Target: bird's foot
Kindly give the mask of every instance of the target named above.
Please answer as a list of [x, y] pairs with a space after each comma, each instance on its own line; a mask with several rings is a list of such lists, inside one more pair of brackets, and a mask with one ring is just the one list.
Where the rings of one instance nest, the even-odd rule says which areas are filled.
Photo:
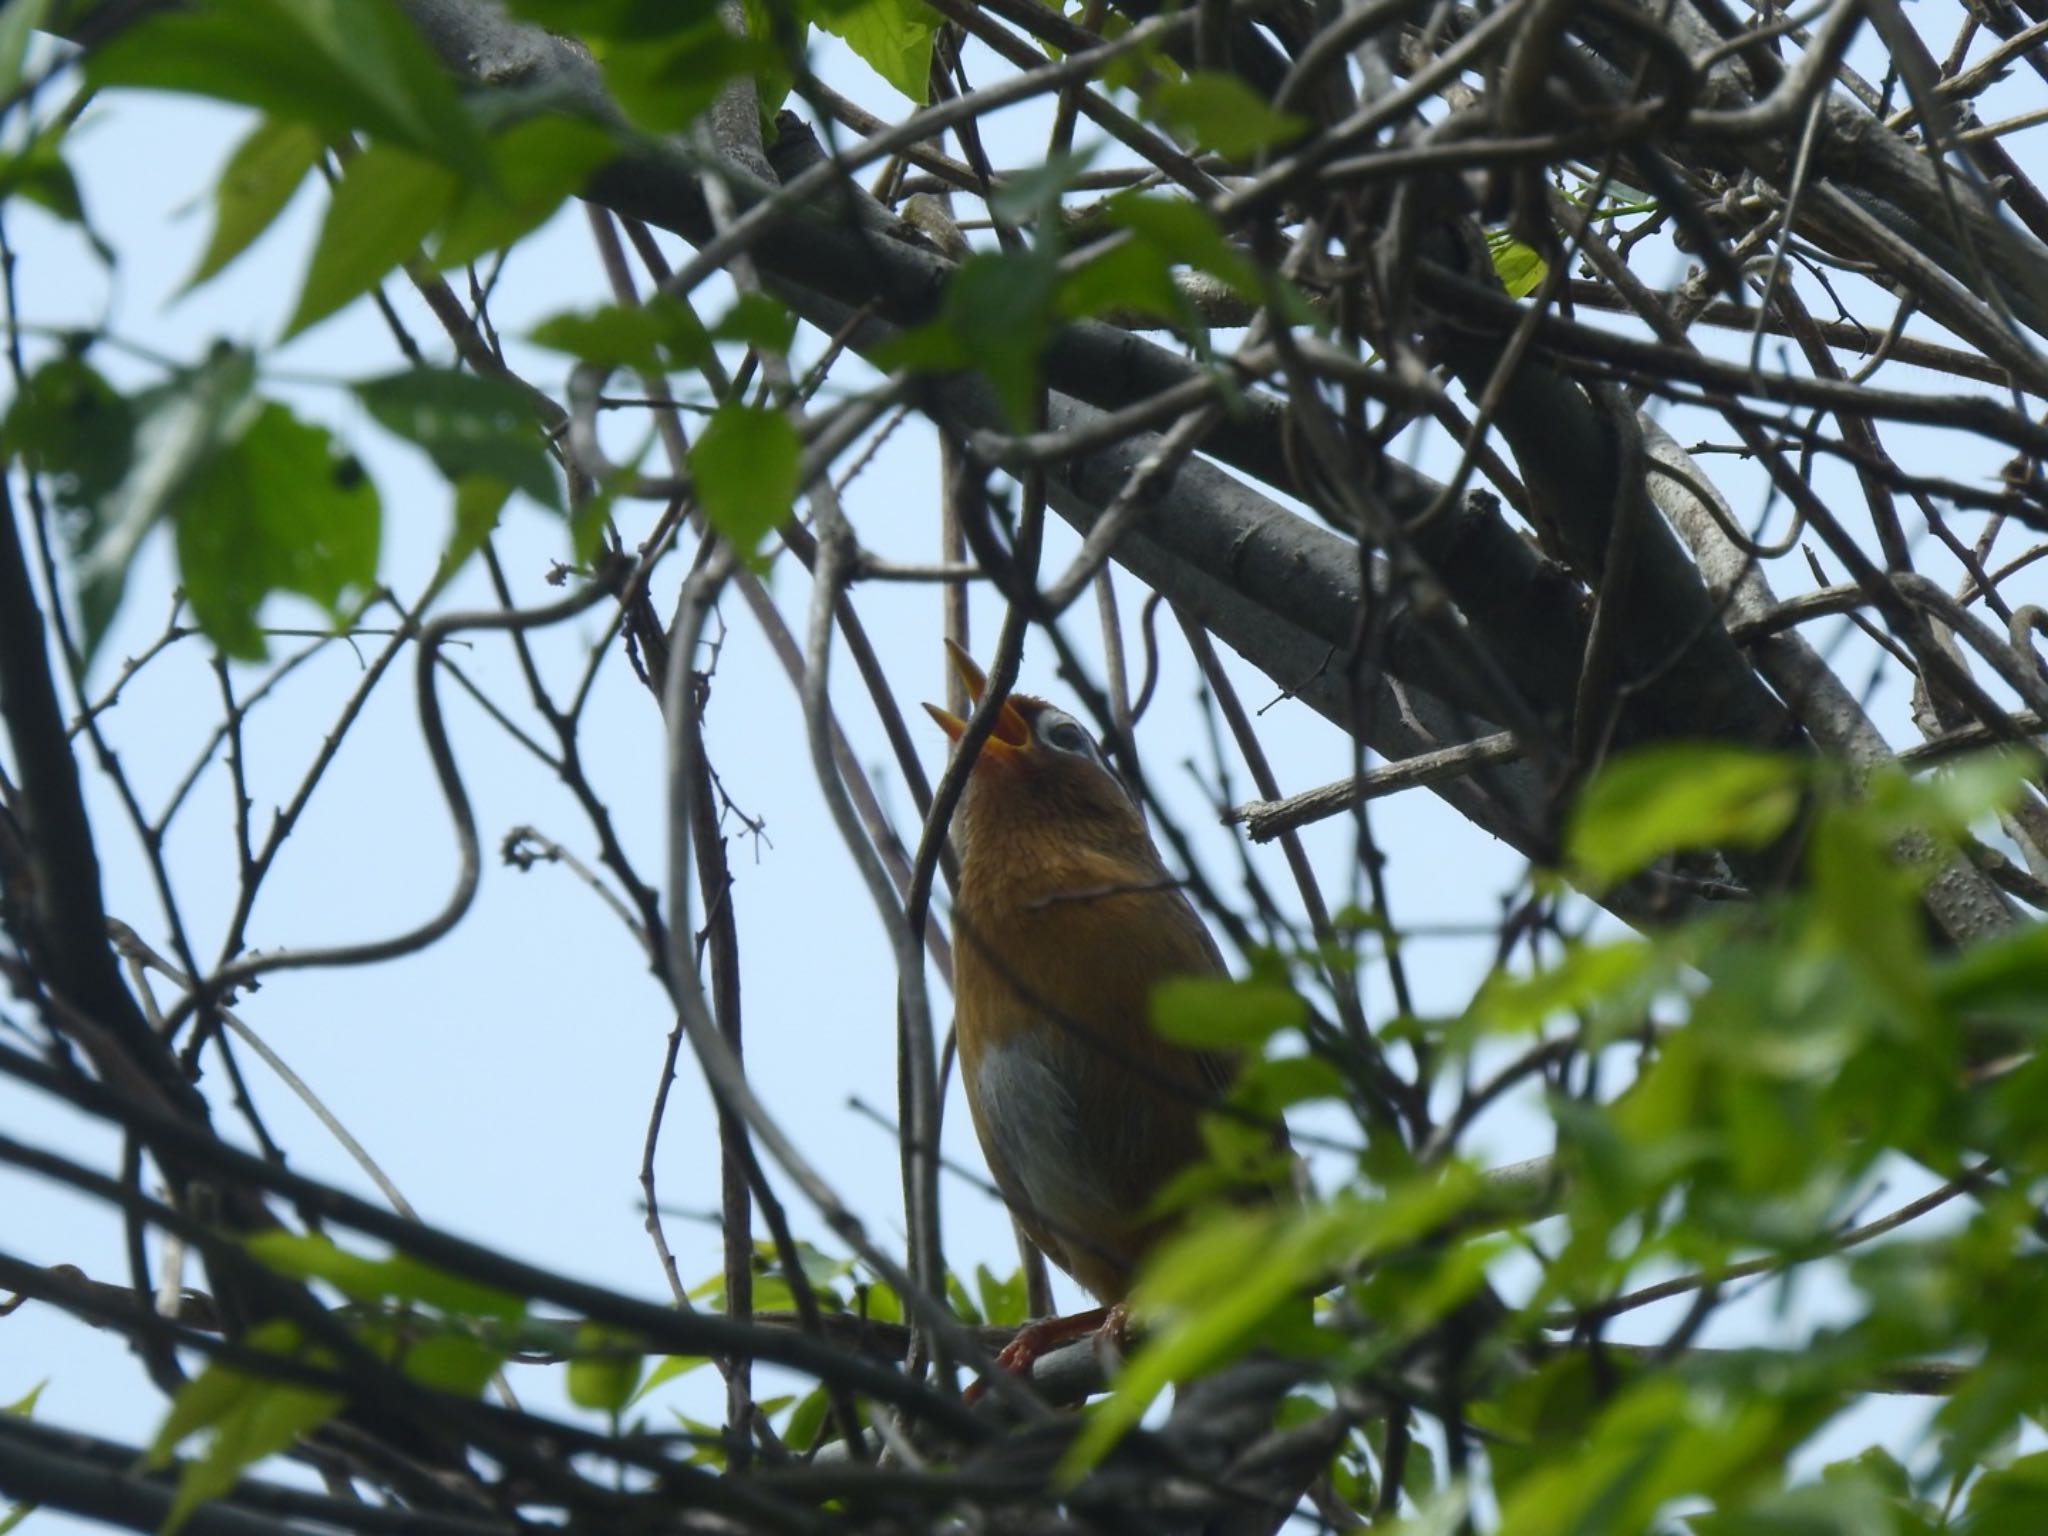
[[1119, 1302], [1103, 1310], [1103, 1318], [1096, 1331], [1096, 1346], [1098, 1355], [1106, 1356], [1106, 1366], [1119, 1367], [1129, 1352], [1131, 1341], [1129, 1308], [1127, 1303]]
[[[1025, 1325], [996, 1356], [995, 1364], [999, 1369], [1028, 1378], [1037, 1360], [1066, 1343], [1105, 1328], [1114, 1320], [1117, 1328], [1117, 1341], [1120, 1347], [1126, 1325], [1126, 1310], [1120, 1305], [1113, 1308], [1097, 1308], [1069, 1315], [1047, 1318]], [[986, 1392], [986, 1379], [971, 1384], [965, 1396], [969, 1403], [977, 1402]]]

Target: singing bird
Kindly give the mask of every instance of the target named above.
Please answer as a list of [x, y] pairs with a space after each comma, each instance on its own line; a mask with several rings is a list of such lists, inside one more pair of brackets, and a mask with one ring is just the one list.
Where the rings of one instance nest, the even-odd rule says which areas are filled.
[[[1125, 1301], [1140, 1259], [1171, 1226], [1152, 1209], [1153, 1198], [1176, 1173], [1205, 1155], [1198, 1117], [1226, 1093], [1236, 1070], [1232, 1057], [1171, 1043], [1151, 1028], [1148, 997], [1169, 977], [1225, 975], [1218, 948], [1158, 854], [1136, 804], [1081, 724], [1043, 699], [1013, 693], [1001, 706], [971, 772], [953, 824], [961, 872], [954, 910], [955, 1027], [959, 1067], [978, 1138], [997, 1186], [1022, 1226], [1047, 1255], [1106, 1306], [1025, 1329], [998, 1362], [1018, 1372], [1051, 1346], [1102, 1326], [1120, 1335]], [[977, 701], [987, 681], [972, 659], [948, 642], [953, 665]], [[967, 722], [929, 703], [925, 708], [956, 743]]]

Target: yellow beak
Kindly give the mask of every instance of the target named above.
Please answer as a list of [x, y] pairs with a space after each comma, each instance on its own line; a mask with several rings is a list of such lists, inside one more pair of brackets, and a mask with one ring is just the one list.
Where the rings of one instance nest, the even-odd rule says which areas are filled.
[[[1030, 729], [1027, 721], [1006, 697], [997, 713], [992, 733], [983, 746], [983, 752], [1006, 756], [1022, 751], [1030, 743]], [[945, 644], [955, 671], [963, 683], [971, 701], [978, 703], [986, 689], [986, 675], [967, 653], [949, 639]], [[925, 703], [924, 708], [953, 741], [958, 741], [966, 731], [967, 721], [936, 705]]]

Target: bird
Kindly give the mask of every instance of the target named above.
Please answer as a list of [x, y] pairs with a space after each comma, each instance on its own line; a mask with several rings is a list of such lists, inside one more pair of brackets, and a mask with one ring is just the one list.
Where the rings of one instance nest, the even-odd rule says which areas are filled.
[[[1215, 941], [1161, 858], [1136, 802], [1083, 725], [1044, 699], [1013, 693], [1003, 701], [966, 781], [952, 826], [960, 871], [953, 909], [955, 1034], [959, 1071], [977, 1136], [998, 1190], [1037, 1247], [1103, 1305], [1028, 1325], [998, 1357], [998, 1366], [1025, 1375], [1039, 1354], [1098, 1329], [1122, 1346], [1132, 1281], [1145, 1256], [1175, 1225], [1153, 1202], [1175, 1175], [1206, 1158], [1200, 1116], [1225, 1098], [1238, 1071], [1233, 1055], [1175, 1044], [1150, 1027], [1149, 994], [1171, 977], [1226, 977], [1227, 969]], [[986, 677], [964, 650], [947, 641], [951, 663], [975, 701], [986, 691]], [[952, 742], [961, 740], [967, 721], [934, 704], [924, 706]]]

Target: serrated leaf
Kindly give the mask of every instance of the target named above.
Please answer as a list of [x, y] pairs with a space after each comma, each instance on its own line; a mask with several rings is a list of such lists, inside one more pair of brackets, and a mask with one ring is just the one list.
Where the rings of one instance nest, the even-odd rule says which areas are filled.
[[1272, 982], [1177, 976], [1155, 986], [1150, 999], [1151, 1023], [1160, 1035], [1181, 1044], [1202, 1047], [1257, 1047], [1281, 1030], [1300, 1026], [1306, 1015], [1302, 999], [1289, 988]]
[[1308, 128], [1307, 120], [1294, 113], [1277, 111], [1238, 76], [1215, 71], [1192, 71], [1179, 81], [1167, 80], [1157, 83], [1146, 97], [1146, 109], [1153, 118], [1205, 148], [1231, 159], [1248, 159], [1261, 150], [1288, 141]]
[[308, 597], [340, 623], [353, 615], [376, 581], [382, 511], [377, 492], [354, 457], [342, 452], [326, 429], [299, 420], [281, 403], [258, 404], [253, 420], [232, 442], [216, 450], [191, 478], [175, 510], [180, 577], [196, 620], [227, 655], [255, 660], [267, 654], [257, 615], [266, 597], [281, 590]]
[[536, 422], [533, 397], [510, 379], [484, 376], [464, 370], [421, 366], [354, 385], [354, 392], [379, 424], [421, 447], [450, 482], [480, 473], [519, 490], [536, 501], [559, 512], [564, 510], [561, 486]]
[[280, 214], [321, 157], [325, 145], [317, 131], [302, 121], [265, 118], [236, 146], [216, 183], [214, 195], [214, 223], [207, 247], [183, 286], [188, 291], [220, 271], [257, 239]]
[[1707, 743], [1673, 743], [1640, 749], [1617, 758], [1604, 766], [1573, 807], [1566, 839], [1569, 860], [1595, 888], [1603, 888], [1670, 852], [1727, 845], [1756, 846], [1771, 841], [1789, 826], [1798, 808], [1803, 776], [1796, 758]]
[[284, 331], [287, 338], [330, 315], [377, 284], [393, 269], [418, 254], [423, 242], [449, 209], [459, 191], [459, 180], [448, 168], [394, 146], [375, 144], [349, 161], [327, 209], [296, 308]]
[[753, 556], [764, 538], [790, 516], [799, 485], [801, 441], [794, 425], [780, 411], [730, 401], [719, 407], [690, 449], [689, 464], [699, 502], [713, 526], [743, 554]]

